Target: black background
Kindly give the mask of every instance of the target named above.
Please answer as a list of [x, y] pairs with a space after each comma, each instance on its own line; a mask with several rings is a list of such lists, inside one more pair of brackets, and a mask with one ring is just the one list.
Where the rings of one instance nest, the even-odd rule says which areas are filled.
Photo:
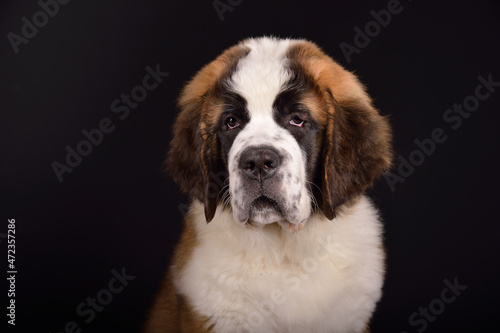
[[[436, 2], [419, 0], [401, 1], [402, 11], [348, 62], [339, 46], [341, 42], [354, 44], [355, 27], [364, 28], [373, 18], [369, 11], [386, 9], [387, 1], [338, 3], [325, 1], [279, 2], [244, 0], [220, 19], [211, 1], [72, 1], [60, 8], [27, 44], [21, 44], [16, 55], [6, 35], [10, 32], [20, 35], [23, 15], [30, 20], [41, 7], [34, 1], [9, 1], [0, 3], [0, 41], [1, 175], [1, 276], [6, 276], [7, 218], [16, 219], [16, 327], [19, 332], [62, 332], [68, 321], [75, 321], [83, 332], [138, 332], [161, 279], [180, 231], [183, 204], [189, 202], [161, 172], [161, 164], [169, 146], [170, 130], [176, 112], [175, 101], [182, 86], [195, 72], [229, 46], [246, 37], [266, 35], [309, 38], [362, 79], [380, 111], [392, 119], [395, 153], [406, 158], [417, 148], [413, 140], [429, 138], [434, 128], [442, 128], [448, 138], [393, 191], [383, 177], [369, 193], [380, 209], [385, 224], [388, 265], [384, 294], [372, 321], [373, 332], [414, 332], [425, 327], [408, 323], [410, 315], [440, 297], [446, 279], [468, 286], [424, 331], [429, 332], [498, 332], [499, 251], [497, 207], [500, 86], [455, 130], [442, 119], [445, 111], [474, 93], [480, 75], [500, 83], [500, 7], [497, 1]], [[81, 131], [95, 129], [102, 118], [112, 119], [115, 128], [60, 184], [51, 166], [54, 161], [64, 163], [67, 145], [74, 148], [84, 137]], [[111, 102], [141, 83], [147, 66], [156, 67], [171, 74], [123, 121], [110, 111]], [[123, 269], [135, 278], [88, 324], [75, 312], [76, 306], [109, 285], [113, 269]], [[6, 322], [7, 286], [3, 277], [1, 296], [2, 322]]]

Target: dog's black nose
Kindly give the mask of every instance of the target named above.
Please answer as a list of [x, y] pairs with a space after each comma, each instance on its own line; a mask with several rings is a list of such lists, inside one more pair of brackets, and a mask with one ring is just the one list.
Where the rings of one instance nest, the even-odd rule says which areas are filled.
[[281, 164], [280, 158], [277, 152], [274, 148], [265, 146], [266, 147], [251, 147], [242, 152], [239, 165], [240, 167], [250, 179], [255, 179], [261, 181], [272, 177]]

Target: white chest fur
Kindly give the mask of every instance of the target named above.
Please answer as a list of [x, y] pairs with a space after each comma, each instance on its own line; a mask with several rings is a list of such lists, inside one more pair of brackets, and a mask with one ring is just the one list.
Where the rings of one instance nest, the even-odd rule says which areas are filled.
[[216, 332], [361, 332], [365, 327], [381, 295], [384, 272], [384, 254], [381, 242], [382, 228], [375, 210], [367, 198], [362, 197], [358, 202], [332, 221], [327, 220], [320, 212], [311, 216], [302, 230], [292, 234], [274, 224], [255, 230], [245, 229], [235, 223], [231, 212], [219, 210], [211, 223], [206, 223], [201, 202], [195, 202], [189, 211], [194, 217], [198, 243], [189, 262], [177, 276], [176, 286], [189, 300], [197, 312], [210, 318]]

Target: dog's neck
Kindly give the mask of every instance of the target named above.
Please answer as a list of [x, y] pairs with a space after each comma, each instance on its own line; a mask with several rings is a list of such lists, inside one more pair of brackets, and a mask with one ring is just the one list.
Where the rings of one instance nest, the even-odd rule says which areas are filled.
[[352, 206], [367, 207], [371, 205], [363, 196], [353, 205], [343, 210], [341, 214], [332, 220], [328, 220], [319, 210], [313, 212], [304, 225], [303, 229], [296, 231], [291, 231], [282, 227], [277, 223], [273, 223], [262, 226], [244, 226], [236, 223], [230, 209], [219, 206], [213, 220], [207, 224], [205, 218], [203, 204], [196, 200], [192, 204], [189, 221], [194, 224], [198, 241], [203, 242], [213, 242], [213, 248], [231, 255], [240, 255], [246, 259], [277, 265], [285, 263], [294, 264], [302, 264], [306, 259], [321, 256], [322, 251], [331, 251], [336, 247], [335, 243], [339, 242], [350, 235], [350, 230], [357, 227], [358, 219], [363, 217], [353, 215], [355, 211]]

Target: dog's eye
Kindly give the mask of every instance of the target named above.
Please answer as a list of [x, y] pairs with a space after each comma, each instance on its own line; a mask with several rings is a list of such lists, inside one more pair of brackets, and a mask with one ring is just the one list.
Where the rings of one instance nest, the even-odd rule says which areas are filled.
[[303, 127], [304, 123], [304, 119], [303, 121], [299, 116], [294, 116], [290, 121], [289, 123], [292, 125], [299, 127]]
[[228, 117], [229, 118], [226, 118], [225, 123], [227, 126], [229, 131], [230, 130], [231, 130], [239, 127], [240, 125], [236, 118], [234, 117]]

